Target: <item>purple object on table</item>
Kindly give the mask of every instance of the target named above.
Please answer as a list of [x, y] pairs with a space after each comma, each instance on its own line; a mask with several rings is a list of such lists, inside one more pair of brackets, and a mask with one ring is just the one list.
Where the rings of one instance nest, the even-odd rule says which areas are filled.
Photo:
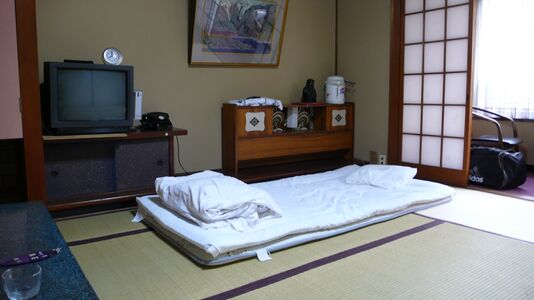
[[41, 261], [54, 256], [61, 252], [61, 248], [56, 248], [50, 250], [38, 251], [34, 252], [8, 259], [0, 261], [0, 267], [9, 267], [27, 264], [36, 262]]

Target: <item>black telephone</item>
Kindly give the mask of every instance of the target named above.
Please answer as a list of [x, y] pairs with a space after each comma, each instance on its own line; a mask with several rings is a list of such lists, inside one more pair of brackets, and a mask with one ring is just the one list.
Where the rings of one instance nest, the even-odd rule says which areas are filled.
[[146, 130], [151, 130], [164, 131], [172, 129], [173, 126], [171, 122], [167, 113], [161, 112], [152, 112], [143, 114], [141, 120], [142, 128]]

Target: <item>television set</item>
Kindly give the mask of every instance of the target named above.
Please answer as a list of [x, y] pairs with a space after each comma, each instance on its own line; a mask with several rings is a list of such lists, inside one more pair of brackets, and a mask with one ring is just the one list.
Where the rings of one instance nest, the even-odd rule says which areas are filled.
[[72, 62], [44, 62], [44, 81], [42, 85], [42, 113], [45, 133], [60, 134], [85, 134], [123, 132], [128, 131], [133, 124], [135, 105], [135, 100], [133, 84], [133, 78], [134, 74], [132, 66], [122, 66]]

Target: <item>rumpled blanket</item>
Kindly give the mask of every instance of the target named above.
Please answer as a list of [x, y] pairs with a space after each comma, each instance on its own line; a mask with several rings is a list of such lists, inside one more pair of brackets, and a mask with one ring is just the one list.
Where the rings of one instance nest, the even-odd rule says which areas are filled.
[[211, 171], [204, 171], [189, 176], [179, 177], [161, 177], [156, 179], [155, 184], [158, 195], [168, 208], [199, 225], [203, 229], [230, 227], [238, 231], [245, 231], [250, 229], [260, 222], [272, 218], [281, 217], [281, 209], [266, 191], [251, 186], [235, 178]]

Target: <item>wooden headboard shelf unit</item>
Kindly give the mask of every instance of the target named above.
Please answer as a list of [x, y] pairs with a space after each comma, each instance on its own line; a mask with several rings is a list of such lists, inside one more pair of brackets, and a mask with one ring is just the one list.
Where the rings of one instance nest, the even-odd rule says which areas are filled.
[[[228, 175], [234, 176], [247, 182], [254, 182], [331, 170], [353, 162], [354, 114], [353, 103], [337, 104], [315, 103], [310, 104], [302, 103], [297, 103], [284, 106], [283, 112], [272, 106], [239, 106], [232, 104], [223, 104], [222, 111], [222, 156], [223, 172]], [[287, 127], [288, 113], [293, 110], [298, 117], [298, 129]]]

